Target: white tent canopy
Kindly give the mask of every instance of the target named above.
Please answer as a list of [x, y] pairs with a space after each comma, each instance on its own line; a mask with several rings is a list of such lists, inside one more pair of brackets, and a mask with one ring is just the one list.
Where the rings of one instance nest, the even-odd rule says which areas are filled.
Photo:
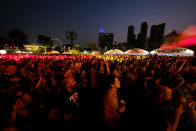
[[85, 50], [84, 49], [83, 54], [89, 54], [89, 51]]
[[149, 52], [145, 50], [137, 48], [133, 48], [135, 49], [130, 49], [125, 52], [125, 54], [136, 55], [145, 55], [149, 54]]
[[124, 52], [118, 49], [112, 49], [108, 51], [103, 54], [124, 54]]
[[100, 54], [100, 51], [96, 50], [94, 50], [90, 53], [93, 54]]
[[58, 51], [50, 51], [52, 52], [48, 52], [48, 54], [60, 54], [60, 52]]
[[194, 55], [194, 51], [191, 50], [186, 48], [180, 47], [173, 47], [171, 48], [159, 48], [154, 50], [150, 52], [151, 54], [166, 55], [173, 56], [178, 55], [189, 56], [193, 56]]

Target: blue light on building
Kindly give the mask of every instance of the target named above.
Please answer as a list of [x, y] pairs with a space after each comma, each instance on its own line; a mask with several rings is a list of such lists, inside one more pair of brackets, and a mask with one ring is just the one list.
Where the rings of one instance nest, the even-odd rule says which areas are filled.
[[104, 29], [102, 28], [100, 28], [99, 33], [104, 33]]

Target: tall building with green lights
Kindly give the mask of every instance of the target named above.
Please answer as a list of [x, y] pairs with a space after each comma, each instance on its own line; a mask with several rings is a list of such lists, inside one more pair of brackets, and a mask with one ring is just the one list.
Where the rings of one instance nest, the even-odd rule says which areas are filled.
[[105, 49], [103, 48], [107, 47], [107, 49], [111, 49], [113, 46], [113, 35], [114, 37], [113, 33], [106, 33], [100, 32], [99, 35], [99, 39], [98, 37], [99, 41], [98, 39], [99, 45], [100, 48], [101, 46], [101, 49]]

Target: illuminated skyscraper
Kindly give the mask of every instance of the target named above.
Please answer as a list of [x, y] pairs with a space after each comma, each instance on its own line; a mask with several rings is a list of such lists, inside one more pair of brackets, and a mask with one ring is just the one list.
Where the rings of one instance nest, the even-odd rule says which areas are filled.
[[160, 47], [163, 41], [163, 37], [165, 28], [165, 23], [160, 23], [162, 24], [158, 24], [152, 25], [151, 30], [149, 43], [148, 41], [148, 49], [151, 50], [156, 49]]
[[100, 46], [103, 50], [106, 46], [108, 48], [106, 49], [111, 49], [113, 46], [113, 33], [104, 33], [100, 32], [99, 35], [99, 48]]
[[136, 47], [139, 48], [144, 48], [147, 46], [145, 45], [146, 43], [147, 31], [148, 27], [148, 23], [147, 22], [143, 22], [141, 25], [140, 32], [137, 37], [137, 43]]
[[127, 43], [128, 47], [134, 48], [135, 46], [135, 37], [134, 30], [134, 26], [130, 25], [128, 28], [127, 39]]

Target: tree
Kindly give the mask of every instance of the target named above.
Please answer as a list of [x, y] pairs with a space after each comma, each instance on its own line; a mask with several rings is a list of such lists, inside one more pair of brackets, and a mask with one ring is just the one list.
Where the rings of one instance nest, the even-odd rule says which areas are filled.
[[53, 45], [53, 41], [50, 39], [52, 38], [44, 35], [39, 35], [37, 36], [38, 38], [37, 42], [44, 46], [48, 47], [46, 48], [50, 50], [51, 49]]
[[4, 38], [0, 36], [0, 49], [4, 49], [7, 44], [8, 47], [8, 43], [7, 39]]
[[65, 35], [66, 39], [70, 41], [70, 46], [73, 47], [73, 41], [76, 40], [77, 40], [77, 38], [78, 34], [76, 32], [72, 31], [65, 31]]
[[12, 45], [12, 47], [13, 45], [15, 49], [17, 47], [21, 49], [22, 48], [24, 48], [24, 44], [28, 43], [27, 42], [27, 37], [24, 33], [23, 31], [22, 33], [22, 31], [18, 29], [13, 29], [15, 30], [10, 30], [8, 34], [9, 41]]
[[171, 44], [172, 43], [176, 43], [177, 42], [179, 38], [178, 39], [179, 35], [178, 32], [175, 30], [173, 30], [170, 32], [165, 36], [164, 37], [164, 43], [167, 43], [165, 44], [170, 43]]
[[80, 45], [79, 44], [75, 44], [74, 47], [76, 50], [80, 50]]

